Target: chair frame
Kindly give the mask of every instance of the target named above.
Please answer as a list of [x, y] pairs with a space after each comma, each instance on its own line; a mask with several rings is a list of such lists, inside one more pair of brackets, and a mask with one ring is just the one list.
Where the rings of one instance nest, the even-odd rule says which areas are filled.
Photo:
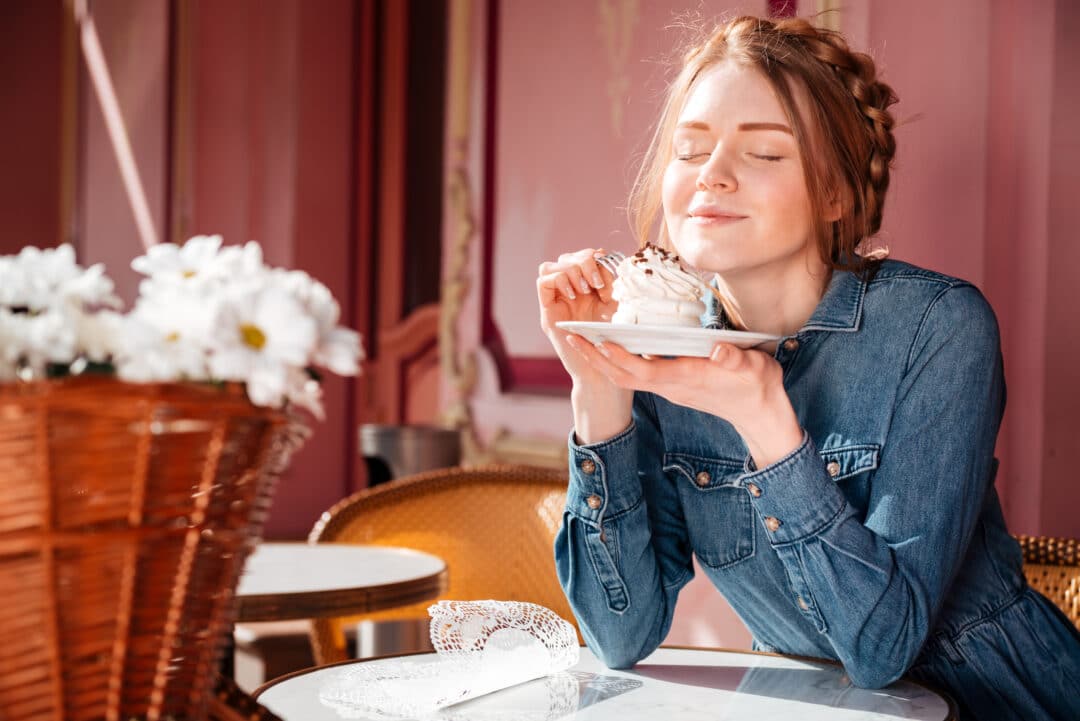
[[[355, 526], [358, 519], [375, 509], [407, 499], [429, 495], [440, 488], [457, 488], [464, 485], [505, 482], [511, 478], [515, 484], [527, 484], [554, 491], [565, 493], [568, 481], [567, 470], [521, 465], [493, 464], [441, 469], [415, 474], [360, 491], [340, 501], [325, 512], [314, 526], [308, 538], [309, 543], [338, 542], [344, 533]], [[339, 619], [313, 619], [311, 627], [311, 641], [316, 663], [321, 664], [344, 660], [343, 644], [344, 640]], [[454, 569], [449, 567], [450, 584], [454, 585]], [[575, 618], [569, 617], [569, 621], [576, 624]]]

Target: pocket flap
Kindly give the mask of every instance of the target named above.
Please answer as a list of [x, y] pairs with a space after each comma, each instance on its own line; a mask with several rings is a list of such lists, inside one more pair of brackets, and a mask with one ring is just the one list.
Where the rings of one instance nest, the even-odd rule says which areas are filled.
[[738, 480], [744, 472], [744, 465], [742, 460], [707, 458], [687, 454], [675, 453], [665, 453], [663, 471], [677, 471], [696, 488], [702, 491], [723, 487], [739, 486]]
[[859, 444], [818, 451], [833, 481], [839, 481], [866, 471], [875, 469], [879, 466], [880, 446], [876, 444]]

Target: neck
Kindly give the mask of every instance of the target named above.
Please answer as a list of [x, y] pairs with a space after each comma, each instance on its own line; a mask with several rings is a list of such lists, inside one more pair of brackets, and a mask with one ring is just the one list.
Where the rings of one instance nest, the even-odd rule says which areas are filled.
[[781, 336], [793, 335], [805, 324], [821, 300], [831, 275], [830, 269], [821, 262], [807, 262], [766, 269], [761, 268], [718, 276], [719, 288], [730, 300], [737, 319], [747, 330]]

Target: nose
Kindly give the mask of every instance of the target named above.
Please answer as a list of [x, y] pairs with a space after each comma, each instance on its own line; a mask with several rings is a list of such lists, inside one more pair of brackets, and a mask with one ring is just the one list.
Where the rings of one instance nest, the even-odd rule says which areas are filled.
[[724, 151], [723, 146], [718, 146], [700, 168], [696, 183], [698, 190], [734, 190], [737, 186], [735, 175], [732, 169], [730, 160]]

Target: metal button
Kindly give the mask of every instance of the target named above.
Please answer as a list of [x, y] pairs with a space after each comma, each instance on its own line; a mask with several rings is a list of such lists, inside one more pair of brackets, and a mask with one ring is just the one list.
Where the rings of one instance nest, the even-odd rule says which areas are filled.
[[785, 340], [783, 344], [784, 349], [790, 352], [793, 352], [798, 349], [799, 345], [798, 339], [794, 338], [790, 338]]
[[590, 459], [586, 459], [581, 462], [580, 467], [582, 471], [588, 474], [592, 474], [596, 469], [596, 465], [594, 461]]
[[755, 484], [750, 482], [745, 485], [750, 494], [755, 497], [761, 497], [762, 493], [761, 489]]
[[773, 532], [777, 531], [782, 524], [780, 520], [776, 518], [768, 515], [765, 519], [765, 524], [769, 531]]
[[602, 504], [602, 500], [600, 496], [594, 494], [587, 497], [586, 502], [589, 507], [594, 510], [599, 509]]
[[809, 605], [802, 596], [797, 596], [797, 602], [800, 608], [804, 611], [809, 610]]
[[838, 476], [841, 469], [840, 464], [836, 461], [830, 461], [826, 466], [827, 473], [834, 478]]
[[695, 479], [695, 483], [700, 487], [707, 486], [711, 479], [710, 474], [706, 471], [701, 471], [697, 473]]

